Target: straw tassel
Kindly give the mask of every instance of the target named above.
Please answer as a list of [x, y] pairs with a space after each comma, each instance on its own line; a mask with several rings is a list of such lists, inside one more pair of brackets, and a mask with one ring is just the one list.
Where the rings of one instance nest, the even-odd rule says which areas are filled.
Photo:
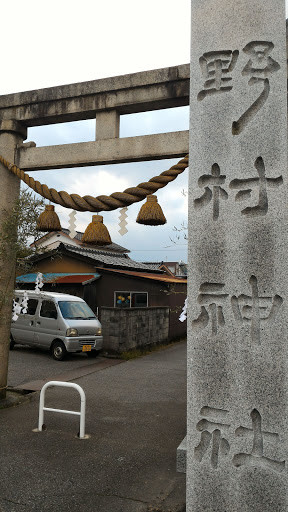
[[136, 221], [137, 223], [142, 224], [155, 226], [164, 224], [167, 222], [161, 207], [158, 203], [156, 195], [148, 195], [146, 199], [147, 199], [146, 203], [142, 206], [138, 214]]
[[92, 215], [92, 221], [87, 227], [81, 240], [81, 242], [93, 245], [97, 245], [101, 246], [108, 245], [112, 243], [107, 227], [103, 223], [103, 217], [100, 215]]
[[49, 232], [56, 231], [61, 231], [61, 226], [58, 215], [57, 214], [54, 210], [54, 205], [45, 205], [45, 210], [40, 215], [38, 219], [36, 228], [38, 232], [39, 231]]

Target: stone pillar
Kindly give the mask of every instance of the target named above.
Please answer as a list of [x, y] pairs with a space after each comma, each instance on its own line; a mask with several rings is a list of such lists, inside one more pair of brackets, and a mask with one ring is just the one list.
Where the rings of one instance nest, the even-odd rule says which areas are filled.
[[[20, 180], [16, 177], [0, 163], [0, 400], [6, 397], [10, 331], [12, 299], [15, 281], [15, 246], [13, 242], [13, 233], [10, 225], [5, 227], [5, 225], [9, 220], [15, 203], [19, 197]], [[0, 154], [10, 162], [14, 162], [16, 146], [26, 138], [27, 134], [26, 128], [16, 121], [10, 120], [2, 120], [0, 123]]]
[[188, 406], [187, 451], [187, 512], [287, 512], [288, 424], [288, 253], [287, 96], [285, 0], [192, 0], [190, 165], [189, 206], [189, 259]]

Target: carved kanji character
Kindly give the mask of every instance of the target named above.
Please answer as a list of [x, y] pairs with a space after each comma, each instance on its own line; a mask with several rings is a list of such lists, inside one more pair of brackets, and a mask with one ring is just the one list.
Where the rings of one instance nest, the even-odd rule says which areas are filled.
[[199, 432], [201, 432], [201, 439], [198, 445], [194, 450], [194, 456], [197, 461], [201, 462], [204, 456], [208, 452], [209, 446], [211, 449], [211, 455], [210, 459], [211, 465], [214, 469], [218, 466], [219, 454], [225, 456], [229, 453], [230, 447], [229, 442], [222, 435], [223, 433], [227, 433], [230, 426], [230, 424], [224, 422], [229, 411], [220, 409], [216, 409], [208, 407], [203, 407], [200, 412], [200, 414], [207, 417], [212, 416], [213, 421], [206, 419], [202, 419], [197, 423], [196, 427]]
[[205, 189], [205, 190], [202, 196], [194, 200], [194, 206], [196, 210], [205, 206], [212, 201], [213, 207], [213, 219], [215, 220], [219, 218], [219, 213], [220, 199], [227, 200], [228, 196], [227, 192], [221, 187], [225, 182], [226, 176], [220, 174], [220, 168], [218, 164], [214, 163], [211, 169], [211, 174], [201, 176], [198, 181], [198, 186]]
[[252, 188], [258, 187], [259, 193], [259, 200], [257, 205], [253, 207], [248, 207], [242, 210], [241, 214], [250, 216], [259, 215], [265, 215], [268, 210], [268, 202], [267, 187], [278, 187], [283, 184], [283, 180], [282, 175], [275, 178], [266, 178], [265, 173], [265, 166], [262, 157], [258, 157], [256, 160], [254, 165], [258, 173], [259, 178], [237, 179], [231, 180], [229, 187], [232, 189], [241, 189], [236, 195], [234, 200], [241, 201], [251, 197]]
[[240, 426], [235, 432], [237, 436], [245, 436], [253, 434], [253, 445], [251, 453], [239, 453], [234, 455], [232, 462], [237, 468], [243, 466], [252, 466], [261, 467], [264, 469], [272, 470], [278, 472], [282, 472], [285, 468], [285, 461], [278, 461], [264, 456], [264, 438], [266, 438], [268, 442], [279, 442], [279, 435], [276, 433], [262, 431], [262, 419], [260, 413], [254, 408], [250, 414], [252, 422], [252, 428], [248, 428]]
[[228, 294], [222, 292], [223, 287], [224, 289], [224, 284], [220, 283], [203, 283], [200, 287], [200, 293], [198, 297], [198, 302], [201, 306], [201, 312], [197, 319], [193, 320], [192, 323], [193, 328], [200, 329], [204, 329], [208, 324], [211, 320], [212, 333], [213, 335], [217, 334], [219, 324], [221, 326], [225, 325], [225, 321], [224, 317], [222, 303], [226, 298], [227, 300]]
[[203, 55], [199, 60], [201, 70], [205, 79], [204, 89], [198, 94], [198, 100], [203, 100], [208, 95], [230, 91], [232, 87], [231, 83], [232, 77], [229, 75], [235, 66], [239, 53], [236, 49], [236, 51], [226, 50], [228, 51], [213, 51], [205, 53]]
[[257, 278], [252, 275], [249, 281], [252, 292], [250, 296], [242, 294], [237, 297], [232, 295], [231, 301], [233, 313], [236, 320], [240, 323], [246, 323], [250, 324], [250, 328], [251, 338], [253, 342], [259, 345], [260, 343], [260, 328], [262, 323], [272, 323], [275, 319], [278, 312], [284, 300], [279, 295], [271, 296], [260, 296], [259, 294]]
[[266, 102], [270, 92], [270, 84], [269, 80], [272, 75], [280, 69], [280, 66], [270, 55], [274, 47], [274, 43], [267, 41], [252, 41], [243, 48], [243, 51], [248, 54], [249, 58], [248, 62], [242, 71], [242, 75], [246, 75], [250, 76], [248, 84], [253, 85], [261, 82], [263, 85], [263, 89], [258, 97], [237, 121], [233, 122], [232, 129], [232, 133], [235, 135], [239, 135], [254, 116], [256, 115]]

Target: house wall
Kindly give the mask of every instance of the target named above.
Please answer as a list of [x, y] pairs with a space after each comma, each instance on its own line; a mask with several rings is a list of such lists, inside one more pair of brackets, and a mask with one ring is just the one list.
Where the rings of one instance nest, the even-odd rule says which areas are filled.
[[179, 317], [183, 309], [185, 300], [187, 296], [187, 283], [179, 283], [170, 285], [168, 297], [168, 303], [170, 311], [169, 322], [169, 335], [170, 339], [180, 338], [187, 335], [187, 321], [181, 322], [179, 321]]
[[71, 245], [76, 246], [78, 245], [76, 241], [68, 236], [65, 236], [65, 234], [57, 232], [58, 233], [50, 233], [48, 234], [36, 243], [38, 249], [42, 249], [48, 246], [50, 251], [54, 246], [56, 247], [58, 246], [60, 242]]
[[95, 265], [91, 264], [66, 256], [58, 255], [52, 258], [46, 258], [37, 262], [33, 268], [33, 273], [38, 271], [43, 273], [47, 272], [48, 273], [66, 272], [79, 273], [95, 273]]
[[[45, 283], [43, 291], [52, 292], [65, 293], [76, 296], [82, 298], [86, 300], [84, 296], [85, 287], [80, 283], [63, 283], [59, 284], [53, 283]], [[17, 285], [17, 289], [35, 290], [35, 283], [22, 283]]]
[[50, 283], [45, 283], [44, 288], [45, 291], [57, 292], [62, 293], [66, 293], [72, 295], [74, 295], [83, 299], [86, 300], [84, 295], [85, 290], [85, 286], [84, 286], [80, 283], [62, 283], [58, 284]]
[[148, 307], [155, 306], [160, 306], [167, 305], [167, 293], [169, 289], [166, 283], [140, 278], [118, 274], [101, 272], [98, 268], [97, 271], [101, 274], [101, 278], [95, 281], [96, 291], [96, 305], [99, 307], [103, 306], [110, 307], [114, 307], [114, 291], [123, 292], [148, 292]]
[[64, 256], [62, 257], [57, 257], [52, 260], [48, 258], [37, 263], [37, 268], [35, 267], [32, 271], [47, 272], [96, 272], [102, 275], [100, 278], [87, 285], [77, 284], [45, 284], [45, 290], [61, 292], [79, 296], [85, 300], [94, 312], [98, 314], [100, 320], [104, 329], [106, 320], [103, 321], [102, 314], [103, 308], [114, 308], [114, 291], [123, 292], [127, 291], [132, 292], [148, 292], [148, 308], [155, 307], [169, 307], [169, 324], [168, 339], [171, 340], [186, 336], [187, 326], [187, 322], [180, 322], [179, 317], [183, 307], [186, 296], [187, 287], [186, 283], [169, 283], [162, 281], [156, 281], [145, 278], [139, 278], [122, 274], [110, 273], [75, 259]]
[[101, 278], [89, 285], [85, 286], [85, 295], [84, 297], [86, 301], [95, 312], [98, 308], [100, 319], [103, 325], [102, 312], [103, 307], [114, 307], [114, 291], [148, 292], [148, 307], [169, 307], [169, 329], [168, 338], [170, 340], [186, 336], [187, 330], [187, 322], [180, 322], [179, 317], [181, 313], [187, 293], [187, 287], [186, 283], [167, 283], [160, 281], [156, 281], [134, 277], [123, 276], [125, 275], [103, 273]]
[[169, 338], [169, 307], [142, 308], [120, 309], [103, 307], [101, 311], [102, 317], [102, 323], [104, 344], [103, 349], [112, 352], [121, 353], [132, 349], [150, 347], [154, 345], [168, 342]]

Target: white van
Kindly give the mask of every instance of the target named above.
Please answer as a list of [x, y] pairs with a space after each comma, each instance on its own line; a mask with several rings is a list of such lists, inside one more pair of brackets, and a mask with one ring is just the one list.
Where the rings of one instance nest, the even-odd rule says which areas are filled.
[[16, 321], [12, 321], [11, 325], [10, 350], [18, 343], [48, 349], [56, 360], [63, 360], [68, 353], [77, 352], [86, 352], [89, 357], [96, 357], [103, 345], [103, 340], [101, 326], [99, 321], [93, 312], [84, 300], [76, 296], [53, 292], [39, 292], [28, 290], [15, 290], [15, 300], [21, 305], [24, 298], [24, 292], [28, 297], [27, 312], [23, 313], [21, 312]]

